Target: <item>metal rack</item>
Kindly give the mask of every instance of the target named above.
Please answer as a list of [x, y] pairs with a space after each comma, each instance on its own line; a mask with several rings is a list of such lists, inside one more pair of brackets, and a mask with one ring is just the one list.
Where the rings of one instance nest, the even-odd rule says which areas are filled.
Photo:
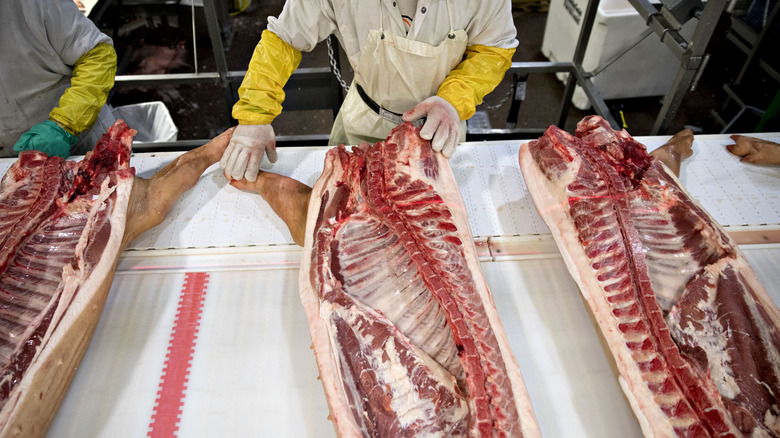
[[707, 50], [709, 42], [725, 9], [727, 0], [708, 0], [701, 11], [695, 13], [698, 23], [691, 38], [687, 40], [680, 34], [679, 30], [683, 23], [679, 15], [669, 12], [671, 8], [667, 8], [663, 1], [660, 8], [646, 0], [628, 0], [644, 20], [649, 28], [653, 30], [680, 61], [680, 67], [673, 83], [669, 91], [665, 96], [661, 110], [650, 134], [655, 135], [665, 133], [675, 115], [686, 93], [695, 86], [708, 60]]
[[[117, 75], [114, 86], [121, 87], [202, 83], [219, 85], [224, 91], [224, 98], [228, 115], [237, 97], [237, 91], [246, 71], [230, 71], [227, 66], [223, 41], [223, 24], [218, 21], [220, 11], [213, 0], [203, 0], [203, 6], [209, 37], [215, 57], [216, 72], [183, 73], [151, 75]], [[581, 65], [598, 6], [598, 0], [591, 0], [585, 13], [585, 23], [580, 34], [574, 58], [571, 62], [545, 62], [513, 63], [507, 74], [549, 73], [566, 72], [569, 76], [556, 125], [563, 127], [569, 112], [571, 97], [577, 84], [585, 90], [597, 113], [607, 119], [616, 128], [617, 124], [597, 90], [589, 80], [589, 73], [584, 71]], [[335, 115], [343, 99], [340, 86], [329, 67], [317, 68], [298, 68], [285, 86], [285, 110], [332, 108]], [[547, 126], [535, 129], [470, 129], [470, 138], [475, 140], [508, 137], [527, 137], [543, 131]], [[187, 150], [203, 144], [209, 139], [199, 139], [160, 143], [136, 142], [133, 149], [140, 152]], [[327, 135], [309, 135], [305, 136], [277, 136], [277, 145], [318, 145], [327, 144]], [[230, 124], [236, 123], [231, 119]]]
[[[681, 65], [673, 86], [666, 98], [653, 130], [653, 135], [667, 129], [679, 106], [686, 91], [697, 77], [705, 63], [705, 49], [727, 0], [709, 0], [699, 16], [699, 21], [691, 41], [685, 40], [663, 12], [646, 0], [630, 0], [651, 29], [660, 35], [661, 39], [680, 59]], [[595, 112], [606, 119], [615, 129], [619, 126], [598, 90], [591, 82], [592, 73], [584, 70], [582, 65], [600, 0], [590, 0], [587, 5], [573, 58], [568, 62], [523, 62], [513, 63], [507, 74], [524, 76], [540, 73], [568, 73], [556, 125], [563, 129], [571, 106], [571, 100], [577, 84], [583, 89]], [[222, 36], [223, 30], [217, 18], [220, 14], [214, 0], [203, 0], [203, 7], [217, 71], [209, 72], [151, 75], [119, 75], [116, 79], [116, 87], [149, 85], [206, 83], [219, 85], [224, 91], [224, 98], [228, 115], [237, 97], [238, 87], [246, 72], [228, 70]], [[285, 88], [287, 95], [285, 110], [331, 108], [336, 114], [343, 98], [339, 84], [329, 67], [296, 69]], [[485, 140], [503, 138], [529, 138], [543, 131], [547, 126], [539, 128], [514, 128], [498, 129], [473, 127], [468, 130], [468, 140]], [[209, 140], [204, 139], [163, 143], [140, 143], [134, 148], [138, 151], [184, 150], [199, 146]], [[327, 135], [277, 137], [277, 145], [321, 145], [327, 142]], [[513, 92], [513, 103], [521, 99], [521, 84], [516, 83]], [[235, 124], [231, 118], [228, 123]]]
[[[746, 57], [735, 79], [731, 82], [723, 85], [726, 98], [719, 108], [711, 110], [711, 114], [722, 127], [721, 133], [738, 131], [742, 128], [750, 129], [750, 123], [761, 119], [768, 110], [773, 93], [769, 93], [762, 97], [760, 92], [756, 93], [756, 87], [751, 86], [757, 75], [765, 78], [769, 84], [780, 84], [780, 74], [777, 69], [777, 57], [773, 60], [767, 57], [774, 53], [769, 47], [771, 37], [780, 27], [780, 1], [775, 1], [773, 6], [771, 0], [766, 0], [763, 6], [765, 14], [762, 26], [751, 26], [748, 22], [751, 18], [750, 10], [739, 13], [735, 11], [731, 14], [731, 30], [726, 38]], [[750, 9], [761, 3], [755, 2], [750, 7]], [[770, 101], [763, 101], [765, 96]], [[746, 118], [747, 124], [742, 120]]]
[[[655, 122], [650, 135], [662, 134], [666, 132], [675, 116], [686, 93], [694, 89], [706, 65], [708, 59], [707, 48], [722, 19], [727, 0], [708, 0], [703, 7], [699, 0], [662, 0], [659, 6], [647, 0], [628, 0], [648, 26], [636, 41], [640, 41], [654, 32], [680, 62], [680, 66], [673, 82], [663, 101], [662, 107]], [[569, 108], [575, 85], [581, 86], [596, 113], [608, 120], [614, 128], [618, 126], [591, 79], [605, 67], [600, 66], [591, 71], [584, 70], [582, 66], [585, 52], [599, 4], [599, 0], [590, 0], [588, 4], [573, 59], [567, 63], [514, 63], [509, 72], [524, 76], [528, 73], [546, 72], [564, 72], [569, 73], [559, 116], [558, 126], [562, 128]], [[485, 133], [498, 138], [538, 133], [538, 130], [521, 130], [517, 129], [495, 130], [485, 130], [473, 129], [475, 133]], [[683, 25], [693, 16], [698, 20], [692, 36], [687, 41], [680, 31]], [[507, 123], [512, 124], [512, 117], [516, 118], [517, 113], [511, 111]], [[624, 52], [607, 62], [607, 66], [618, 57], [623, 56]], [[626, 51], [634, 47], [635, 43], [627, 45]], [[514, 101], [522, 100], [522, 97], [515, 96]]]

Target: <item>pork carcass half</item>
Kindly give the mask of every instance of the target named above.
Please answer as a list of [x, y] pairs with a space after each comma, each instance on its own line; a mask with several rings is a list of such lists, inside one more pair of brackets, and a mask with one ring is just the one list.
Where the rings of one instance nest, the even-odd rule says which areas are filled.
[[0, 383], [0, 436], [39, 436], [45, 433], [66, 391], [90, 339], [110, 287], [123, 236], [127, 204], [132, 186], [134, 170], [129, 167], [130, 149], [134, 132], [123, 121], [117, 121], [82, 161], [68, 161], [36, 151], [23, 151], [0, 182], [0, 365], [2, 372]]
[[307, 315], [318, 367], [336, 430], [340, 436], [404, 437], [499, 436], [538, 436], [538, 428], [523, 381], [478, 262], [464, 206], [447, 160], [432, 150], [429, 142], [419, 137], [419, 129], [406, 122], [393, 130], [385, 141], [347, 149], [342, 145], [327, 152], [323, 173], [314, 186], [311, 197], [300, 274], [300, 293]]
[[615, 359], [621, 385], [646, 436], [780, 436], [779, 403], [780, 377], [780, 312], [729, 235], [684, 189], [677, 177], [624, 131], [615, 131], [599, 116], [588, 116], [579, 123], [574, 136], [551, 126], [540, 139], [521, 145], [519, 156], [520, 166], [533, 201], [550, 230]]

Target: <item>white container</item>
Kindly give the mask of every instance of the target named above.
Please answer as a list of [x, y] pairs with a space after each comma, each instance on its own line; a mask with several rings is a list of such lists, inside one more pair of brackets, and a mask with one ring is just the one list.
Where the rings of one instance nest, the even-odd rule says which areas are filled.
[[115, 118], [124, 120], [130, 128], [138, 130], [133, 140], [143, 142], [172, 142], [177, 140], [178, 130], [167, 108], [163, 102], [159, 101], [153, 101], [116, 107], [112, 108], [112, 112]]
[[[656, 33], [652, 33], [607, 68], [590, 79], [605, 100], [665, 95], [669, 91], [680, 66], [680, 62]], [[584, 71], [589, 72], [606, 63], [635, 42], [647, 27], [643, 19], [627, 0], [601, 0], [582, 64]], [[551, 0], [542, 46], [542, 53], [553, 62], [572, 61], [588, 0]], [[572, 101], [574, 106], [582, 110], [589, 109], [591, 105], [581, 87], [577, 86]], [[692, 33], [697, 20], [690, 20], [682, 29], [682, 33], [687, 39]], [[560, 73], [556, 76], [562, 81], [566, 81], [567, 73]]]

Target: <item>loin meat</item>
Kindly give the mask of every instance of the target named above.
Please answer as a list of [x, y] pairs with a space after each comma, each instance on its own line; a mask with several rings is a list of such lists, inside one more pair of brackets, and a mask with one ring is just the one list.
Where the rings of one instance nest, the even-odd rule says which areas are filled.
[[126, 210], [135, 172], [129, 167], [130, 149], [134, 132], [119, 120], [81, 162], [67, 161], [35, 151], [22, 152], [0, 182], [0, 369], [0, 435], [36, 436], [44, 434], [65, 392], [88, 343], [106, 297], [124, 233]]
[[317, 363], [337, 433], [342, 436], [537, 436], [539, 432], [516, 360], [512, 354], [478, 261], [463, 202], [446, 158], [432, 152], [429, 142], [419, 137], [419, 129], [406, 122], [393, 130], [385, 141], [347, 149], [342, 145], [327, 152], [323, 173], [312, 190], [300, 274], [300, 294], [307, 314]]
[[674, 174], [624, 131], [616, 132], [599, 116], [591, 116], [580, 121], [574, 136], [551, 126], [540, 139], [521, 145], [519, 156], [521, 169], [533, 201], [552, 233], [574, 279], [594, 315], [616, 362], [620, 382], [646, 436], [780, 436], [779, 409], [780, 377], [780, 311], [756, 277], [737, 245], [717, 222], [685, 190]]

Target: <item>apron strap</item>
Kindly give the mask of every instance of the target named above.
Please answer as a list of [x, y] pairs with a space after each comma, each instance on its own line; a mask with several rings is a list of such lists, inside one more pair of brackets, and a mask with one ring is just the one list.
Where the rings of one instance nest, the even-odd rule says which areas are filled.
[[379, 30], [380, 30], [381, 39], [385, 38], [383, 26], [383, 7], [382, 0], [379, 0], [380, 20], [380, 26]]
[[448, 38], [453, 39], [455, 38], [455, 34], [453, 29], [453, 25], [450, 8], [450, 2], [451, 1], [447, 0], [445, 2], [446, 4], [449, 23], [450, 27], [450, 31], [448, 35]]

